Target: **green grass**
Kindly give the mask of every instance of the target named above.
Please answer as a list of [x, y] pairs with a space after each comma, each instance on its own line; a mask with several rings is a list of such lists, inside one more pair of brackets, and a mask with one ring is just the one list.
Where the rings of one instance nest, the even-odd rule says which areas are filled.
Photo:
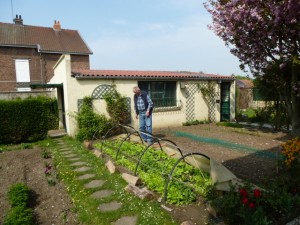
[[13, 144], [7, 145], [0, 145], [0, 153], [8, 151], [21, 150], [27, 149], [31, 149], [35, 146], [34, 145], [33, 143], [20, 143], [22, 144], [12, 145]]
[[[73, 163], [64, 158], [59, 148], [51, 139], [46, 142], [40, 143], [41, 146], [46, 145], [51, 152], [56, 170], [59, 178], [64, 183], [74, 205], [74, 209], [78, 216], [80, 221], [84, 224], [109, 224], [123, 216], [127, 216], [134, 215], [138, 216], [138, 220], [137, 224], [144, 225], [154, 225], [169, 224], [167, 225], [177, 224], [169, 214], [161, 209], [160, 204], [155, 200], [150, 201], [142, 200], [124, 190], [127, 184], [121, 177], [120, 174], [110, 174], [106, 169], [104, 160], [96, 157], [92, 152], [84, 148], [82, 144], [71, 138], [65, 137], [64, 139], [65, 143], [71, 147], [71, 149], [78, 154], [81, 160], [87, 162], [87, 166], [92, 167], [92, 170], [87, 173], [95, 173], [96, 176], [89, 180], [83, 180], [81, 181], [74, 179], [79, 175], [85, 174], [72, 171], [76, 167], [69, 165]], [[97, 209], [100, 204], [110, 202], [112, 201], [117, 201], [122, 203], [122, 207], [118, 210], [111, 212], [102, 212]], [[95, 199], [89, 198], [89, 195], [96, 190], [103, 190], [105, 189], [113, 190], [114, 194], [108, 197], [101, 199]], [[98, 179], [106, 181], [104, 185], [98, 188], [90, 189], [85, 189], [84, 184], [90, 182], [88, 181]]]

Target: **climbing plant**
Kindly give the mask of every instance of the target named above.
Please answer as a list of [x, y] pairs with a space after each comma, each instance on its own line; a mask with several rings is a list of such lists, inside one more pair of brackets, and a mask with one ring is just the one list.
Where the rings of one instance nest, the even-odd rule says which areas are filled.
[[79, 112], [74, 116], [78, 124], [78, 128], [79, 128], [76, 138], [81, 141], [84, 140], [91, 140], [96, 131], [100, 134], [104, 134], [112, 125], [110, 120], [106, 118], [104, 114], [98, 114], [93, 111], [93, 100], [91, 97], [87, 96], [88, 97], [84, 97], [82, 106], [81, 107]]
[[215, 120], [215, 98], [217, 95], [216, 91], [215, 93], [215, 88], [213, 84], [214, 83], [209, 82], [206, 84], [199, 84], [198, 82], [197, 86], [198, 90], [202, 93], [204, 99], [208, 106], [209, 114], [209, 122], [214, 122]]
[[207, 85], [203, 85], [197, 84], [197, 87], [198, 89], [202, 94], [205, 100], [208, 101], [215, 95], [215, 90], [214, 85], [211, 84], [213, 83], [208, 83]]
[[123, 96], [116, 90], [115, 86], [113, 86], [113, 91], [109, 92], [104, 95], [104, 100], [106, 101], [107, 107], [107, 111], [109, 114], [113, 123], [116, 124], [126, 124], [130, 122], [130, 110], [129, 106], [127, 102], [127, 98]]

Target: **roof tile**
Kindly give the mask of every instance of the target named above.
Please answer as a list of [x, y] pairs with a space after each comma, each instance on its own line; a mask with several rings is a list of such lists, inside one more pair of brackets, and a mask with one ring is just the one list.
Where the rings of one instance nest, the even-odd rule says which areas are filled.
[[45, 27], [34, 26], [4, 23], [0, 22], [0, 46], [13, 46], [34, 47], [40, 46], [40, 51], [45, 52], [52, 52], [80, 54], [92, 54], [92, 53], [82, 38], [77, 30], [71, 30], [67, 29], [55, 30], [53, 28]]
[[228, 79], [232, 80], [235, 79], [231, 76], [224, 76], [212, 74], [207, 74], [194, 72], [182, 71], [150, 71], [128, 70], [95, 70], [79, 69], [75, 69], [77, 70], [72, 70], [72, 77], [74, 77], [80, 79], [84, 79], [107, 78], [122, 78], [124, 79], [129, 78], [127, 79], [136, 78], [144, 78], [157, 79], [155, 78], [161, 79], [165, 78], [170, 79]]

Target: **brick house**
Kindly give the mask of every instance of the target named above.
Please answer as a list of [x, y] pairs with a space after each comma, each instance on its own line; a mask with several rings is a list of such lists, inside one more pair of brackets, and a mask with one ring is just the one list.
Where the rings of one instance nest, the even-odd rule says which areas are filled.
[[35, 84], [46, 84], [53, 77], [54, 73], [53, 67], [58, 60], [63, 54], [67, 54], [71, 55], [72, 61], [71, 67], [74, 69], [89, 69], [89, 56], [92, 52], [82, 38], [77, 30], [62, 29], [59, 21], [55, 21], [53, 27], [44, 27], [25, 25], [23, 23], [23, 19], [17, 15], [13, 23], [4, 23], [0, 22], [0, 92], [23, 91], [31, 91], [30, 85]]

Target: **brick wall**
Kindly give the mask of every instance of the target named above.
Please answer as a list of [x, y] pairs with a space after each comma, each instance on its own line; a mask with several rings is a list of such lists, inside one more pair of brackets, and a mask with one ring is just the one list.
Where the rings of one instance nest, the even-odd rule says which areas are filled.
[[[54, 74], [53, 67], [58, 60], [62, 54], [42, 54], [38, 53], [36, 48], [22, 48], [4, 47], [0, 47], [0, 91], [16, 91], [17, 86], [16, 81], [15, 59], [29, 59], [30, 75], [30, 79], [32, 83], [46, 83], [52, 78]], [[89, 69], [89, 55], [71, 55], [72, 64], [72, 68], [80, 68]]]

